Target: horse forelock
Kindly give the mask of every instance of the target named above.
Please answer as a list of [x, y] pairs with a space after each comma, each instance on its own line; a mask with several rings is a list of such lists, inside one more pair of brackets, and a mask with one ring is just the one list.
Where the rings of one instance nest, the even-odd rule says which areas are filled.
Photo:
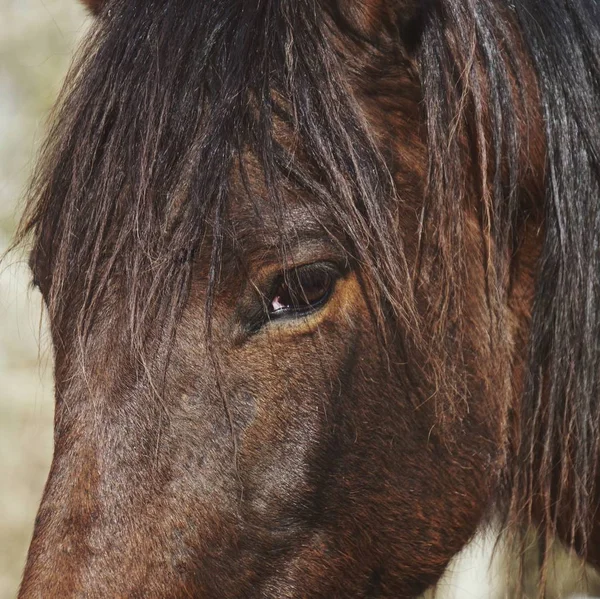
[[[149, 295], [137, 287], [168, 279], [195, 256], [208, 227], [212, 230], [214, 273], [218, 270], [219, 246], [223, 235], [233, 170], [243, 168], [249, 154], [261, 165], [264, 188], [274, 213], [282, 209], [281, 181], [291, 177], [311, 192], [311, 202], [324, 204], [340, 215], [361, 259], [375, 263], [367, 248], [379, 246], [378, 263], [387, 253], [390, 282], [399, 276], [387, 202], [393, 195], [393, 182], [343, 77], [343, 67], [327, 38], [324, 13], [311, 1], [292, 3], [192, 3], [181, 1], [148, 3], [143, 11], [129, 3], [117, 3], [95, 26], [66, 84], [30, 195], [31, 199], [21, 233], [35, 233], [32, 261], [38, 280], [48, 282], [48, 306], [51, 314], [63, 310], [74, 270], [86, 269], [86, 291], [79, 315], [79, 330], [85, 331], [94, 312], [89, 306], [99, 298], [117, 258], [126, 262], [133, 313], [139, 314], [138, 299]], [[287, 148], [273, 131], [277, 122], [286, 130]], [[303, 159], [296, 159], [296, 145], [301, 146]]]

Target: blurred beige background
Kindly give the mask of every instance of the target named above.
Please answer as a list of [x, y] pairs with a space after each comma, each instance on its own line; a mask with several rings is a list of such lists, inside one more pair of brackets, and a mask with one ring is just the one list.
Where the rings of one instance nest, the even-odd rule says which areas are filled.
[[[29, 277], [21, 255], [16, 254], [0, 265], [0, 599], [15, 598], [36, 511], [52, 453], [52, 418], [53, 410], [51, 352], [40, 324], [41, 308], [37, 291], [28, 290]], [[19, 205], [37, 147], [44, 131], [44, 123], [71, 59], [74, 45], [85, 29], [85, 11], [73, 0], [0, 0], [0, 256], [5, 250], [14, 231], [20, 210]]]
[[[11, 599], [16, 595], [35, 516], [52, 454], [52, 373], [51, 352], [43, 323], [39, 293], [28, 289], [29, 279], [24, 255], [15, 254], [0, 266], [0, 599]], [[46, 118], [70, 62], [75, 45], [85, 31], [88, 21], [84, 11], [75, 0], [0, 0], [0, 255], [7, 248], [18, 221], [22, 196], [39, 143], [43, 136]], [[490, 568], [490, 556], [494, 538], [481, 534], [451, 566], [435, 597], [439, 599], [511, 599], [511, 585], [507, 583], [507, 572], [515, 568], [513, 559], [500, 548]], [[552, 578], [548, 599], [568, 598], [578, 589], [574, 581], [580, 572], [578, 564], [567, 563], [564, 555], [558, 554], [558, 565]], [[537, 575], [537, 555], [533, 550], [527, 580], [533, 597]], [[597, 593], [596, 578], [593, 574], [590, 579]]]

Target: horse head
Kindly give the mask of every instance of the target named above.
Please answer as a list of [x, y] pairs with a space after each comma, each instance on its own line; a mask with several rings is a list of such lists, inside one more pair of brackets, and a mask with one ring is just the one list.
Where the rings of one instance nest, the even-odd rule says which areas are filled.
[[[19, 239], [32, 239], [31, 268], [46, 305], [55, 353], [55, 454], [35, 527], [20, 597], [278, 597], [414, 597], [436, 582], [449, 562], [490, 514], [500, 511], [509, 521], [536, 520], [582, 549], [588, 549], [598, 442], [597, 377], [597, 234], [583, 225], [598, 221], [598, 121], [593, 121], [591, 65], [580, 17], [598, 10], [582, 0], [569, 14], [553, 0], [544, 8], [578, 31], [560, 60], [558, 24], [549, 17], [532, 26], [530, 15], [538, 0], [488, 1], [320, 0], [110, 0], [87, 3], [97, 16], [64, 87], [31, 188]], [[557, 80], [567, 58], [579, 83], [569, 86]], [[577, 184], [569, 173], [565, 152], [584, 178]]]

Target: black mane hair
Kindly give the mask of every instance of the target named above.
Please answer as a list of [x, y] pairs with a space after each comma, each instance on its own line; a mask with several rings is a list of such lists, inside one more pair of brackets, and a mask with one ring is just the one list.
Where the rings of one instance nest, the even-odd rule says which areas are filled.
[[[600, 4], [594, 1], [550, 2], [535, 1], [514, 6], [537, 73], [546, 132], [546, 193], [544, 210], [545, 240], [539, 267], [533, 316], [530, 358], [526, 394], [522, 403], [524, 427], [517, 464], [521, 465], [517, 474], [516, 496], [527, 498], [536, 493], [544, 498], [545, 512], [542, 518], [547, 532], [554, 532], [554, 522], [567, 513], [572, 525], [565, 536], [584, 556], [597, 509], [598, 458], [600, 453], [600, 80]], [[538, 440], [544, 440], [541, 463], [536, 464], [532, 456], [539, 452]]]
[[[45, 294], [51, 320], [73, 308], [68, 294], [75, 277], [84, 277], [85, 299], [77, 308], [77, 331], [84, 339], [115, 266], [127, 279], [133, 339], [146, 324], [143, 315], [164, 308], [173, 316], [186, 301], [192, 264], [209, 227], [213, 238], [210, 280], [217, 281], [232, 169], [250, 152], [257, 157], [275, 213], [282, 209], [281, 184], [290, 179], [333, 213], [381, 295], [392, 306], [398, 321], [418, 339], [421, 325], [411, 288], [414, 274], [407, 265], [391, 208], [403, 190], [397, 189], [349, 85], [346, 68], [331, 39], [348, 34], [332, 8], [316, 0], [111, 0], [105, 5], [66, 82], [33, 183], [19, 239], [33, 238], [32, 266]], [[558, 519], [568, 513], [571, 526], [565, 537], [585, 554], [595, 511], [597, 463], [600, 445], [600, 4], [594, 0], [436, 0], [397, 11], [399, 44], [405, 41], [420, 77], [430, 166], [422, 223], [436, 230], [437, 241], [447, 297], [460, 297], [465, 210], [476, 179], [484, 232], [489, 234], [490, 300], [501, 336], [509, 261], [519, 242], [518, 225], [531, 209], [542, 211], [544, 239], [538, 269], [525, 391], [520, 403], [520, 439], [509, 439], [504, 473], [513, 521], [529, 521], [537, 500], [546, 507], [537, 517], [548, 535], [555, 533]], [[527, 124], [539, 110], [545, 126], [545, 194], [533, 208], [522, 201], [520, 183], [534, 167], [528, 158]], [[274, 137], [272, 124], [282, 113], [310, 168]], [[540, 101], [536, 108], [526, 105], [532, 95]], [[448, 312], [440, 310], [441, 331]]]
[[[477, 143], [481, 180], [490, 172], [489, 196], [484, 182], [481, 193], [488, 206], [488, 225], [493, 234], [495, 271], [498, 294], [503, 294], [502, 276], [518, 243], [516, 225], [528, 208], [519, 202], [518, 183], [530, 166], [522, 157], [535, 152], [523, 130], [524, 121], [532, 117], [525, 104], [528, 68], [534, 68], [536, 93], [545, 127], [545, 196], [540, 203], [544, 240], [538, 264], [524, 395], [520, 401], [519, 436], [514, 454], [508, 458], [510, 514], [514, 522], [537, 520], [548, 542], [557, 531], [557, 522], [566, 517], [571, 529], [559, 532], [584, 556], [597, 509], [597, 487], [600, 428], [600, 121], [600, 4], [592, 0], [527, 0], [501, 1], [441, 0], [429, 16], [420, 45], [420, 63], [427, 113], [430, 155], [430, 202], [444, 213], [467, 177], [463, 165], [468, 162], [453, 131], [457, 119], [473, 119], [470, 136]], [[532, 513], [541, 502], [544, 513]]]

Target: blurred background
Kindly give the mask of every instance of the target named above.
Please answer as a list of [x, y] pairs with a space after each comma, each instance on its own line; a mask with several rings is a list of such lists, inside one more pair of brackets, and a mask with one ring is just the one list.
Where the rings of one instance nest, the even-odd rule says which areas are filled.
[[[25, 254], [14, 253], [0, 267], [0, 599], [13, 599], [16, 595], [37, 508], [52, 455], [52, 355], [45, 328], [38, 292], [30, 289]], [[7, 249], [18, 222], [23, 194], [40, 143], [43, 138], [47, 117], [68, 67], [78, 40], [84, 35], [90, 19], [75, 0], [0, 0], [0, 256]], [[513, 599], [517, 569], [515, 558], [499, 544], [490, 563], [495, 537], [493, 532], [478, 536], [467, 550], [453, 562], [435, 594], [435, 599]], [[578, 582], [584, 570], [579, 562], [570, 559], [558, 548], [546, 599], [564, 599], [585, 591]], [[536, 544], [532, 542], [525, 579], [528, 595], [533, 598], [537, 587], [539, 561]], [[595, 572], [587, 571], [588, 593], [600, 596], [600, 585]]]
[[[15, 597], [37, 508], [52, 455], [52, 424], [53, 412], [51, 351], [43, 328], [39, 293], [28, 288], [30, 279], [23, 254], [16, 253], [0, 264], [0, 599], [11, 599]], [[38, 146], [43, 136], [46, 118], [70, 62], [75, 44], [87, 28], [85, 11], [73, 0], [0, 0], [0, 256], [6, 250], [18, 221], [24, 186], [28, 179]]]

